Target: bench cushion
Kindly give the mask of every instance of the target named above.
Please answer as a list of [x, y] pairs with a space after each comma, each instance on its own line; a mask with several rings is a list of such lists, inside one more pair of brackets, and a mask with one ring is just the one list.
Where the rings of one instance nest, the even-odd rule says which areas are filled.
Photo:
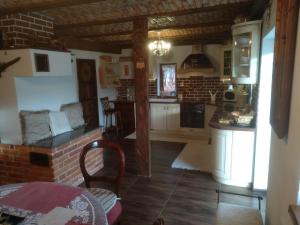
[[31, 144], [43, 139], [53, 136], [52, 135], [50, 128], [50, 124], [49, 111], [47, 110], [43, 110], [41, 111], [22, 111], [20, 112], [20, 116], [22, 131], [23, 143], [26, 144]]

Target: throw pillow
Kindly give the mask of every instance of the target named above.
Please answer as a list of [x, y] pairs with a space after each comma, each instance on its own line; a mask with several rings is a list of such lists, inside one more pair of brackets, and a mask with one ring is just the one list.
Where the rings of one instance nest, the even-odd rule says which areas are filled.
[[67, 118], [65, 113], [63, 112], [51, 112], [49, 113], [50, 121], [50, 126], [53, 136], [56, 136], [63, 133], [67, 132], [72, 131], [72, 129]]

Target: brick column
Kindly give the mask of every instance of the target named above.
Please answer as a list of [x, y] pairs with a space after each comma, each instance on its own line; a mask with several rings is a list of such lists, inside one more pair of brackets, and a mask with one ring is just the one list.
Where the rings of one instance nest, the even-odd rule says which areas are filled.
[[136, 94], [135, 98], [136, 102], [136, 159], [138, 165], [138, 169], [139, 175], [146, 176], [151, 176], [151, 151], [149, 137], [149, 107], [148, 84], [148, 53], [147, 49], [148, 35], [148, 20], [146, 17], [142, 17], [134, 21], [133, 26], [134, 29], [133, 34], [133, 56], [135, 73], [136, 81]]

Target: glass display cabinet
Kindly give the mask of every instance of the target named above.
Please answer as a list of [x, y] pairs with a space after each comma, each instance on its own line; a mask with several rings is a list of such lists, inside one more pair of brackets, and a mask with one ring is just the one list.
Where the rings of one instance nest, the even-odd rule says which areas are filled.
[[232, 57], [232, 66], [233, 64], [232, 73], [232, 83], [239, 84], [254, 84], [257, 82], [260, 51], [261, 26], [261, 21], [251, 21], [249, 22], [237, 24], [232, 27], [233, 38]]
[[221, 57], [221, 77], [220, 77], [222, 82], [226, 83], [230, 83], [231, 82], [232, 70], [232, 45], [225, 45], [227, 46], [223, 46]]

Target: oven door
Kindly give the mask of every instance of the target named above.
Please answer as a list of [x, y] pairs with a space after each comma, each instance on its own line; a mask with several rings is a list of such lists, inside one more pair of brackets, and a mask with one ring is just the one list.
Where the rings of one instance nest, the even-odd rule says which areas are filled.
[[181, 103], [180, 116], [180, 123], [181, 127], [194, 128], [204, 128], [204, 104], [200, 103]]

